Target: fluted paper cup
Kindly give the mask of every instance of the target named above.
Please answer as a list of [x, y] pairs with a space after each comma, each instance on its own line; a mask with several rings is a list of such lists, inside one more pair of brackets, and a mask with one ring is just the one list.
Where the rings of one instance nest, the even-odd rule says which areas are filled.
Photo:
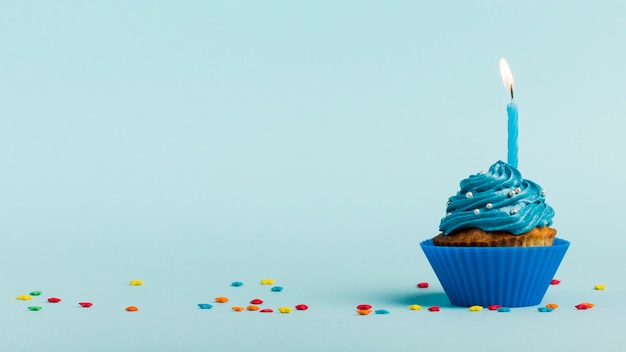
[[468, 307], [475, 305], [487, 306], [492, 305], [501, 305], [505, 307], [520, 307], [538, 305], [543, 298], [568, 248], [570, 243], [556, 237], [552, 246], [538, 247], [463, 247], [435, 246], [431, 240], [422, 241], [421, 246], [452, 305]]

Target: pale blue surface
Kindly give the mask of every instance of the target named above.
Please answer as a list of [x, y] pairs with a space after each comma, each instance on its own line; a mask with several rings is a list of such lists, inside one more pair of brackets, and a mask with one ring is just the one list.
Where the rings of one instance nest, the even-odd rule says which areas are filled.
[[[417, 2], [411, 1], [175, 1], [1, 1], [0, 12], [0, 162], [3, 170], [0, 185], [0, 265], [3, 269], [0, 306], [2, 351], [166, 351], [233, 350], [368, 351], [466, 348], [471, 342], [484, 351], [516, 350], [618, 350], [626, 341], [619, 328], [626, 314], [623, 272], [623, 212], [626, 133], [622, 101], [626, 95], [625, 5], [620, 1]], [[558, 273], [562, 285], [551, 287], [545, 300], [562, 306], [550, 314], [539, 313], [535, 307], [503, 313], [449, 308], [418, 243], [435, 235], [448, 196], [458, 188], [458, 181], [506, 157], [506, 95], [497, 70], [501, 55], [514, 67], [516, 100], [520, 107], [519, 168], [523, 175], [547, 188], [559, 235], [572, 243]], [[196, 306], [222, 294], [231, 297], [231, 303], [244, 305], [258, 296], [274, 307], [307, 303], [312, 309], [287, 315], [229, 312], [230, 303], [203, 311]], [[361, 302], [391, 311], [389, 315], [355, 316], [354, 307]], [[410, 311], [405, 307], [411, 304], [443, 304], [442, 312]], [[35, 290], [44, 292], [38, 301], [20, 302], [13, 297]], [[285, 291], [277, 293], [257, 282], [271, 276]], [[573, 306], [586, 300], [597, 304], [592, 310], [576, 311]], [[64, 299], [58, 305], [38, 304], [52, 295]], [[95, 303], [89, 310], [73, 306], [84, 299]], [[130, 279], [145, 280], [145, 286], [129, 287]], [[414, 288], [421, 280], [432, 283], [429, 289]], [[27, 311], [28, 304], [44, 306], [40, 312]], [[124, 312], [127, 305], [139, 306], [139, 313]], [[598, 282], [607, 285], [607, 291], [593, 291]], [[235, 279], [246, 283], [241, 287], [229, 286]]]

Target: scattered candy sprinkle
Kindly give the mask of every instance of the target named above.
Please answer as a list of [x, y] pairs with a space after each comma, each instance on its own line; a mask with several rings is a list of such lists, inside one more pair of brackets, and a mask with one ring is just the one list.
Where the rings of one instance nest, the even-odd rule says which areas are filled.
[[28, 309], [32, 311], [38, 311], [42, 309], [42, 307], [38, 306], [29, 306]]
[[558, 308], [558, 304], [552, 303], [548, 303], [550, 304], [546, 304], [546, 306], [547, 308], [556, 309]]
[[145, 283], [141, 280], [130, 280], [129, 284], [132, 286], [140, 286], [144, 284]]
[[383, 309], [379, 310], [375, 310], [374, 313], [377, 314], [387, 314], [391, 313], [387, 310]]
[[367, 315], [371, 313], [373, 311], [370, 309], [366, 309], [362, 310], [358, 309], [356, 310], [357, 314], [362, 315]]
[[511, 311], [510, 308], [505, 307], [501, 307], [496, 310], [499, 312], [509, 312]]
[[420, 288], [428, 288], [429, 286], [428, 282], [421, 282], [417, 284], [417, 287]]
[[233, 306], [232, 309], [234, 311], [239, 312], [244, 310], [246, 308], [239, 306]]
[[253, 299], [249, 302], [254, 305], [263, 304], [263, 300], [256, 298], [257, 299]]
[[33, 296], [37, 296], [41, 295], [41, 291], [33, 291], [29, 293], [31, 294], [29, 295]]
[[482, 311], [483, 309], [483, 307], [478, 305], [476, 305], [469, 307], [469, 310], [472, 311]]
[[541, 312], [552, 312], [553, 310], [553, 308], [545, 307], [538, 307], [538, 311]]
[[259, 310], [259, 307], [254, 305], [250, 305], [245, 308], [249, 311], [255, 311]]
[[432, 306], [428, 308], [429, 311], [434, 312], [438, 312], [440, 311], [440, 307], [438, 306]]
[[367, 310], [372, 308], [372, 306], [368, 304], [361, 304], [357, 306], [356, 309], [361, 310]]
[[552, 279], [550, 283], [552, 285], [556, 285], [560, 284], [561, 281], [556, 279]]
[[308, 310], [309, 307], [305, 304], [299, 304], [295, 306], [296, 310]]
[[276, 292], [281, 292], [283, 289], [283, 287], [279, 286], [275, 286], [271, 288], [271, 291]]
[[214, 298], [215, 302], [220, 303], [225, 303], [229, 301], [230, 300], [226, 297], [221, 296]]
[[78, 304], [82, 307], [87, 308], [91, 307], [94, 304], [90, 302], [79, 302]]
[[138, 311], [138, 308], [135, 306], [129, 306], [124, 309], [127, 311], [131, 311], [133, 312]]
[[204, 303], [197, 304], [199, 305], [197, 306], [201, 309], [211, 309], [213, 306], [210, 304]]
[[274, 279], [263, 279], [262, 281], [261, 279], [261, 284], [264, 285], [272, 285], [276, 282], [275, 281]]
[[236, 287], [238, 287], [243, 286], [243, 282], [235, 281], [236, 282], [232, 282], [231, 285], [231, 286]]
[[289, 307], [282, 307], [278, 308], [278, 310], [280, 313], [287, 314], [291, 312], [293, 310]]
[[422, 310], [422, 307], [419, 305], [412, 305], [408, 306], [409, 310]]
[[57, 303], [61, 301], [61, 299], [56, 297], [51, 297], [46, 300], [50, 303]]
[[32, 298], [32, 296], [28, 295], [20, 295], [15, 297], [17, 298], [15, 299], [20, 300], [31, 300]]
[[599, 284], [593, 287], [595, 288], [593, 289], [598, 290], [605, 290], [606, 286], [605, 288], [605, 285]]
[[269, 308], [266, 308], [261, 310], [258, 312], [265, 313], [273, 313], [273, 310]]
[[584, 302], [581, 304], [583, 304], [589, 307], [589, 308], [593, 308], [595, 305], [595, 304], [588, 302]]
[[591, 308], [585, 304], [579, 304], [574, 307], [578, 309], [579, 310], [585, 310]]
[[490, 305], [486, 307], [488, 308], [486, 309], [491, 310], [496, 310], [500, 308], [502, 308], [502, 306], [500, 305]]

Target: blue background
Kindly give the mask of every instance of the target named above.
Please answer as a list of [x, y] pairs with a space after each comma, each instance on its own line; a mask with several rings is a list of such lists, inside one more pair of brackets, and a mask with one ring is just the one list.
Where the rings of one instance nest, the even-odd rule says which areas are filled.
[[[0, 3], [0, 216], [2, 284], [0, 288], [0, 336], [3, 351], [107, 351], [290, 350], [313, 351], [468, 348], [471, 343], [484, 350], [617, 349], [626, 342], [618, 328], [626, 313], [622, 232], [626, 128], [622, 106], [626, 93], [625, 6], [619, 1], [418, 2], [414, 1], [5, 1]], [[458, 190], [458, 181], [506, 157], [506, 109], [508, 95], [499, 78], [498, 58], [507, 57], [516, 81], [516, 99], [520, 111], [519, 170], [548, 190], [548, 202], [557, 210], [553, 226], [572, 244], [557, 274], [562, 284], [550, 288], [543, 302], [562, 306], [548, 315], [526, 307], [507, 314], [451, 307], [418, 244], [436, 234], [447, 198]], [[244, 305], [258, 296], [271, 308], [307, 303], [312, 309], [287, 315], [230, 312], [231, 304]], [[356, 316], [353, 308], [363, 302], [391, 311], [391, 315]], [[195, 306], [224, 294], [232, 301], [206, 312]], [[440, 313], [407, 310], [408, 304], [442, 305]], [[286, 289], [279, 294], [258, 282], [269, 276]], [[39, 289], [44, 295], [32, 301], [18, 301], [13, 297]], [[572, 306], [587, 301], [597, 304], [592, 310], [578, 311]], [[42, 303], [51, 295], [64, 299], [57, 305]], [[76, 308], [77, 301], [94, 301], [91, 309]], [[145, 286], [129, 287], [130, 279], [144, 279]], [[432, 283], [428, 290], [414, 288], [420, 280]], [[123, 311], [128, 304], [140, 307], [136, 314]], [[45, 307], [37, 313], [26, 310], [29, 304]], [[606, 291], [592, 290], [599, 282], [608, 286]], [[237, 289], [228, 285], [236, 280], [246, 283]]]

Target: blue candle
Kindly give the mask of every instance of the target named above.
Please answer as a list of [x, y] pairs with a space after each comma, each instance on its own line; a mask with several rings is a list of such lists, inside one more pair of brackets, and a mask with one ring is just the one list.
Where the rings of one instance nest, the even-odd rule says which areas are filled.
[[507, 163], [513, 167], [517, 168], [518, 164], [518, 112], [517, 105], [513, 100], [507, 105], [508, 123], [508, 156]]
[[508, 130], [508, 138], [507, 142], [508, 152], [507, 157], [508, 155], [507, 163], [517, 169], [518, 163], [518, 111], [517, 106], [513, 99], [514, 97], [513, 92], [514, 82], [513, 77], [508, 64], [504, 58], [500, 58], [500, 70], [503, 82], [508, 91], [510, 89], [511, 101], [507, 106], [508, 124], [507, 122]]

